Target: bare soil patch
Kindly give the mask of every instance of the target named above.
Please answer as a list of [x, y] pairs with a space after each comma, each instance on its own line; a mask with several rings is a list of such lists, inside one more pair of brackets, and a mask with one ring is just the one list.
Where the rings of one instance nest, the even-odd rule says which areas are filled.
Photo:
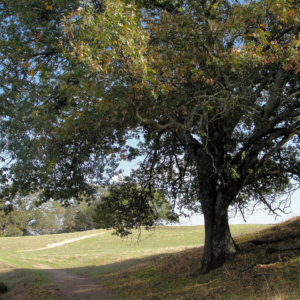
[[55, 295], [58, 299], [63, 300], [83, 299], [96, 300], [118, 300], [114, 295], [103, 286], [99, 283], [92, 280], [88, 278], [70, 273], [66, 271], [55, 269], [45, 265], [35, 263], [31, 265], [37, 269], [42, 270], [45, 272], [51, 283], [48, 287], [50, 293]]

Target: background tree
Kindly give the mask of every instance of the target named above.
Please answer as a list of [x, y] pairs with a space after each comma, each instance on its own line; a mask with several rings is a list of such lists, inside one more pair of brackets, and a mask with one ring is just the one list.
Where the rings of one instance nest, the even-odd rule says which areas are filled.
[[[79, 230], [84, 230], [93, 229], [92, 223], [88, 221], [88, 215], [93, 212], [93, 207], [90, 208], [91, 211], [87, 211], [85, 203], [79, 205], [72, 204], [68, 207], [64, 207], [58, 202], [50, 201], [39, 206], [38, 205], [38, 194], [32, 194], [28, 196], [16, 196], [11, 203], [2, 204], [0, 207], [0, 236], [20, 236], [42, 234], [52, 234], [64, 232], [71, 232]], [[77, 215], [81, 215], [81, 227], [78, 226]]]
[[0, 207], [0, 236], [21, 236], [31, 235], [40, 225], [44, 223], [44, 214], [36, 207], [37, 195], [31, 195], [24, 197], [20, 197], [19, 195], [15, 197], [13, 202], [2, 204]]
[[71, 232], [76, 230], [74, 230], [75, 226], [75, 218], [77, 210], [78, 210], [76, 206], [75, 205], [71, 205], [69, 206], [64, 208], [63, 220], [62, 231], [65, 232]]
[[96, 228], [96, 223], [95, 225], [94, 219], [95, 205], [88, 205], [83, 202], [80, 206], [80, 210], [78, 210], [75, 216], [75, 225], [74, 227], [76, 231], [80, 231], [91, 230]]
[[[133, 220], [119, 223], [125, 231], [139, 223], [155, 216], [148, 205], [158, 192], [180, 209], [203, 212], [205, 220], [205, 245], [201, 268], [202, 274], [215, 269], [234, 256], [238, 250], [231, 236], [228, 223], [228, 207], [233, 204], [242, 211], [253, 199], [265, 205], [270, 212], [275, 213], [282, 208], [276, 201], [282, 192], [292, 191], [294, 182], [299, 182], [299, 75], [299, 2], [286, 0], [272, 1], [208, 1], [196, 0], [170, 1], [89, 1], [84, 2], [56, 0], [47, 1], [1, 1], [1, 59], [3, 64], [0, 70], [2, 154], [5, 165], [2, 169], [1, 178], [3, 197], [11, 197], [20, 190], [26, 192], [42, 190], [41, 201], [52, 199], [67, 201], [72, 198], [80, 200], [92, 197], [97, 192], [92, 184], [104, 184], [113, 175], [119, 160], [131, 160], [139, 155], [144, 158], [127, 183], [141, 186], [143, 193], [137, 195], [141, 204], [134, 209]], [[127, 145], [126, 140], [140, 137], [141, 143], [135, 148]], [[112, 212], [107, 205], [106, 213], [114, 213], [115, 205], [111, 205]], [[123, 204], [124, 212], [129, 208]]]
[[37, 208], [42, 213], [43, 217], [43, 221], [35, 225], [34, 232], [38, 234], [48, 234], [65, 233], [79, 231], [91, 230], [95, 228], [95, 225], [93, 221], [92, 216], [94, 212], [97, 201], [89, 206], [87, 203], [83, 202], [79, 204], [72, 202], [66, 207], [62, 206], [60, 202], [56, 201], [48, 201]]

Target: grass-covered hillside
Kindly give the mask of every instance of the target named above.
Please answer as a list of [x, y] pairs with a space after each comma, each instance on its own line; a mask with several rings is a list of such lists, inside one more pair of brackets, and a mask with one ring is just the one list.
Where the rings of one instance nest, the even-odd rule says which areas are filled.
[[[103, 283], [118, 297], [125, 300], [156, 299], [180, 299], [184, 300], [211, 299], [300, 299], [300, 291], [298, 287], [300, 280], [300, 219], [297, 218], [276, 226], [260, 225], [235, 225], [230, 227], [241, 249], [240, 253], [234, 261], [226, 264], [221, 268], [203, 276], [198, 274], [204, 237], [204, 226], [186, 227], [160, 227], [149, 236], [147, 232], [143, 232], [141, 241], [137, 242], [137, 233], [131, 238], [123, 240], [103, 230], [68, 234], [28, 237], [6, 238], [0, 238], [0, 258], [2, 262], [0, 266], [0, 281], [7, 283], [10, 287], [10, 292], [5, 296], [14, 295], [21, 286], [23, 293], [28, 288], [36, 290], [37, 299], [56, 299], [47, 290], [48, 280], [41, 275], [41, 271], [33, 270], [34, 263], [39, 263], [85, 275]], [[66, 240], [70, 242], [57, 247], [44, 249], [47, 245], [61, 242]], [[96, 233], [100, 235], [72, 242], [71, 240]]]
[[122, 297], [119, 299], [154, 299], [158, 300], [163, 299], [197, 300], [204, 299], [233, 299], [237, 300], [246, 299], [273, 299], [277, 300], [290, 299], [300, 299], [300, 218], [296, 218], [282, 224], [251, 234], [247, 234], [238, 238], [237, 241], [241, 251], [234, 261], [227, 263], [222, 267], [206, 275], [198, 274], [203, 247], [197, 247], [151, 260], [143, 264], [113, 275], [109, 281], [109, 287]]
[[[204, 242], [204, 226], [164, 226], [158, 227], [153, 232], [143, 231], [139, 240], [137, 230], [130, 238], [123, 239], [111, 234], [111, 231], [100, 230], [96, 230], [66, 234], [35, 236], [0, 238], [0, 259], [10, 263], [25, 267], [27, 261], [29, 266], [31, 262], [48, 264], [54, 267], [64, 269], [73, 267], [75, 272], [82, 272], [81, 268], [88, 268], [98, 266], [97, 273], [101, 274], [109, 271], [126, 267], [129, 265], [134, 265], [139, 261], [154, 255], [161, 255], [181, 251], [185, 249], [202, 245]], [[268, 227], [268, 225], [233, 225], [231, 228], [234, 236], [238, 236], [247, 233], [260, 230], [262, 227]], [[99, 235], [54, 248], [44, 249], [47, 245], [91, 235], [99, 232]]]

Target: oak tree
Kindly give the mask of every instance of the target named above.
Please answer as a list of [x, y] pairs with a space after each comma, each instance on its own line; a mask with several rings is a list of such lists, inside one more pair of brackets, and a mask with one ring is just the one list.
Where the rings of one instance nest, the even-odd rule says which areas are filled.
[[[142, 225], [148, 222], [149, 215], [154, 215], [151, 200], [156, 192], [162, 194], [174, 207], [203, 213], [205, 221], [205, 246], [200, 273], [206, 273], [234, 257], [238, 249], [232, 238], [228, 224], [228, 209], [233, 206], [241, 210], [259, 201], [272, 213], [282, 208], [276, 202], [284, 192], [291, 191], [299, 180], [299, 138], [300, 123], [299, 78], [300, 62], [299, 45], [300, 6], [298, 1], [286, 0], [231, 1], [221, 0], [187, 0], [175, 1], [157, 0], [115, 1], [23, 0], [15, 1], [1, 0], [0, 5], [0, 38], [1, 144], [3, 164], [1, 172], [2, 199], [11, 197], [20, 190], [24, 193], [42, 190], [41, 201], [49, 199], [85, 199], [95, 193], [93, 184], [104, 184], [113, 176], [119, 161], [142, 157], [139, 167], [133, 171], [126, 184], [140, 186], [139, 199], [136, 203], [130, 227], [136, 219]], [[141, 140], [137, 147], [132, 147], [126, 142], [133, 138]], [[126, 209], [136, 200], [129, 196]], [[130, 222], [121, 221], [120, 226], [126, 227]]]

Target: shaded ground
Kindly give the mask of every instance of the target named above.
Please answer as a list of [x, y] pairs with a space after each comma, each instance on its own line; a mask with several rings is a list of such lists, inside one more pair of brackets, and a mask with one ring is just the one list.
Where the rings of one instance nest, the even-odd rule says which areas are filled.
[[97, 282], [85, 277], [72, 274], [62, 270], [54, 269], [48, 266], [40, 264], [32, 264], [36, 269], [43, 270], [49, 279], [51, 283], [49, 286], [49, 292], [55, 295], [58, 299], [63, 300], [79, 299], [100, 300], [117, 300], [117, 298], [110, 293], [107, 289]]

